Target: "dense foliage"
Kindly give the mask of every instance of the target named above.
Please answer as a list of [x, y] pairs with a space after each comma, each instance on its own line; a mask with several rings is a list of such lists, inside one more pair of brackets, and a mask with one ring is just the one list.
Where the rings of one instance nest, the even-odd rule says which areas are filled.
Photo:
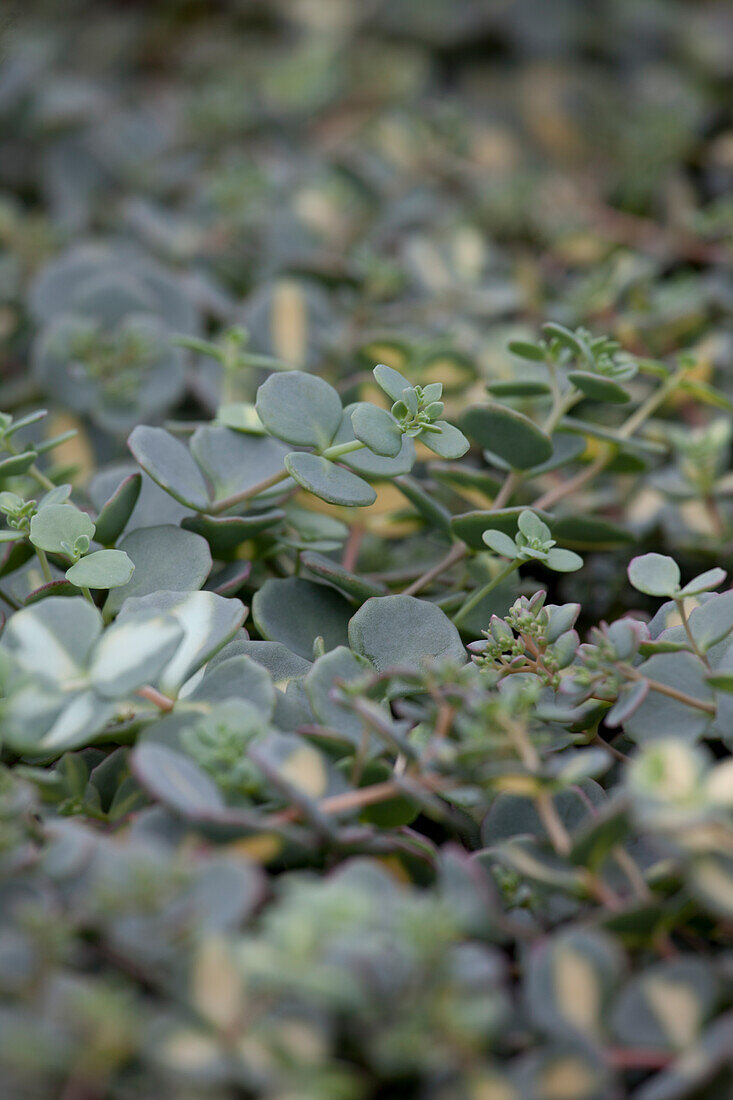
[[268, 0], [38, 3], [10, 6], [0, 36], [0, 688], [0, 1075], [7, 1100], [624, 1100], [721, 1100], [733, 1092], [733, 588], [731, 257], [733, 23], [725, 0], [513, 0]]

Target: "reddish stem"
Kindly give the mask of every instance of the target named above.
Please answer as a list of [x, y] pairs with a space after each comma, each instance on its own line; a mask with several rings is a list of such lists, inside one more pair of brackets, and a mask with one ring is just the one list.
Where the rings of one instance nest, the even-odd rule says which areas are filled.
[[613, 1047], [606, 1049], [605, 1054], [606, 1060], [613, 1068], [622, 1070], [637, 1069], [661, 1069], [668, 1065], [676, 1055], [669, 1052], [656, 1050]]
[[174, 701], [150, 685], [147, 685], [137, 691], [137, 695], [148, 700], [164, 712], [168, 712], [174, 709]]
[[354, 524], [351, 528], [344, 550], [342, 558], [342, 566], [352, 573], [358, 561], [358, 557], [365, 530], [363, 526], [359, 524]]

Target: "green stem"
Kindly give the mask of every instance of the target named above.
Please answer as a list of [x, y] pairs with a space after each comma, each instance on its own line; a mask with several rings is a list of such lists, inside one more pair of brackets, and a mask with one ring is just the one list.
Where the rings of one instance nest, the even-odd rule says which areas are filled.
[[691, 647], [693, 651], [706, 667], [710, 671], [710, 665], [706, 656], [700, 649], [690, 628], [689, 621], [684, 605], [684, 597], [676, 597], [675, 602], [679, 614], [686, 634]]
[[[288, 470], [284, 469], [242, 491], [215, 503], [208, 511], [212, 514], [218, 514], [261, 494], [261, 493], [287, 479], [289, 475]], [[364, 448], [365, 444], [357, 440], [332, 446], [323, 451], [320, 456], [328, 460], [332, 460]]]
[[52, 490], [56, 487], [54, 482], [49, 478], [34, 464], [29, 467], [28, 472], [40, 485], [48, 491]]
[[238, 493], [234, 494], [215, 503], [208, 511], [212, 514], [218, 514], [238, 504], [246, 501], [287, 479], [289, 475], [288, 470], [284, 469], [275, 474]]
[[519, 567], [521, 563], [519, 559], [516, 559], [511, 562], [485, 585], [479, 589], [464, 603], [453, 618], [454, 625], [458, 625], [480, 601], [502, 582], [508, 576]]
[[[549, 490], [535, 501], [532, 507], [536, 509], [547, 509], [564, 497], [582, 487], [591, 480], [607, 466], [614, 454], [613, 449], [608, 445], [589, 466], [567, 481]], [[658, 388], [647, 399], [624, 423], [618, 430], [617, 434], [625, 438], [630, 438], [675, 388], [686, 372], [686, 368], [681, 367]]]
[[95, 606], [93, 598], [90, 591], [88, 587], [82, 587], [81, 589], [82, 593], [87, 601], [94, 606]]
[[334, 445], [328, 448], [321, 453], [321, 457], [329, 460], [333, 460], [347, 454], [352, 453], [365, 447], [365, 444], [358, 440], [354, 440], [349, 442], [345, 442], [341, 444]]
[[234, 369], [230, 368], [226, 362], [224, 362], [221, 391], [221, 404], [235, 403], [244, 400], [243, 391], [245, 386], [240, 386], [240, 377]]
[[50, 582], [53, 580], [49, 565], [47, 556], [44, 550], [36, 547], [36, 554], [40, 563], [42, 573], [46, 582]]
[[646, 400], [626, 421], [619, 430], [618, 434], [629, 439], [634, 433], [664, 401], [674, 390], [687, 372], [687, 367], [680, 367], [656, 390]]
[[572, 409], [581, 399], [583, 395], [573, 386], [570, 390], [564, 397], [556, 397], [552, 409], [543, 426], [543, 430], [547, 435], [551, 435], [564, 415]]

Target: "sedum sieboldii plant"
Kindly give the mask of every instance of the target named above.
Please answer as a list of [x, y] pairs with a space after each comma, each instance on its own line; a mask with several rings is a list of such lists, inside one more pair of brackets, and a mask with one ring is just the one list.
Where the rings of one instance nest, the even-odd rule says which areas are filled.
[[585, 5], [431, 0], [427, 3], [54, 4], [39, 0], [0, 17], [0, 1095], [13, 1100], [720, 1100], [733, 1095], [733, 644], [730, 319], [730, 22], [716, 1]]
[[[731, 733], [733, 597], [717, 564], [685, 582], [675, 559], [652, 551], [629, 561], [627, 578], [640, 597], [663, 603], [592, 626], [578, 601], [551, 600], [610, 545], [627, 561], [625, 529], [583, 505], [596, 479], [638, 478], [662, 444], [645, 434], [651, 418], [686, 377], [686, 367], [655, 370], [617, 427], [570, 416], [582, 401], [621, 400], [590, 385], [577, 359], [620, 387], [634, 375], [612, 342], [552, 325], [538, 344], [513, 346], [521, 361], [542, 362], [547, 381], [524, 390], [520, 365], [515, 386], [457, 413], [466, 434], [445, 417], [442, 383], [413, 384], [395, 368], [376, 366], [374, 399], [348, 403], [319, 375], [277, 367], [246, 402], [205, 424], [134, 428], [128, 445], [139, 466], [108, 479], [95, 507], [54, 474], [53, 447], [13, 441], [41, 418], [3, 419], [7, 487], [0, 494], [6, 548], [0, 594], [9, 610], [0, 647], [7, 872], [15, 877], [13, 850], [29, 844], [75, 888], [74, 847], [84, 844], [99, 868], [85, 883], [88, 933], [112, 943], [127, 972], [150, 974], [160, 1006], [146, 1007], [157, 1042], [154, 1073], [178, 1074], [181, 1052], [193, 1043], [197, 1073], [217, 1071], [223, 1081], [262, 1079], [251, 1054], [252, 1036], [267, 1055], [273, 1088], [291, 1072], [279, 1059], [292, 1027], [313, 1029], [313, 1010], [332, 1036], [312, 1068], [317, 1082], [329, 1081], [341, 1051], [333, 1029], [339, 1020], [360, 1033], [359, 1056], [373, 1081], [446, 1074], [459, 1088], [486, 1075], [509, 1090], [550, 1079], [557, 1064], [590, 1100], [651, 1067], [661, 1081], [674, 1080], [676, 1059], [693, 1056], [711, 1079], [719, 1070], [715, 1008], [726, 994], [714, 961], [690, 950], [690, 937], [724, 938], [731, 908]], [[395, 571], [388, 539], [375, 559], [362, 519], [391, 484], [420, 525], [431, 555], [410, 572]], [[177, 910], [201, 890], [211, 896], [182, 942], [172, 932]], [[526, 1062], [503, 1057], [524, 1011]], [[531, 947], [527, 969], [510, 977], [502, 951]], [[180, 976], [180, 1008], [165, 1008], [164, 968]], [[659, 999], [670, 985], [685, 1006], [684, 1028]], [[56, 964], [51, 954], [35, 996], [42, 1011]], [[460, 511], [465, 486], [485, 493], [485, 507]], [[100, 987], [93, 1002], [134, 1027], [126, 1003], [109, 1008]], [[273, 876], [274, 896], [257, 922], [265, 872]], [[311, 875], [326, 860], [337, 869], [324, 883]], [[115, 931], [120, 912], [129, 913], [137, 932]], [[210, 854], [193, 862], [183, 854], [192, 842]], [[66, 935], [79, 930], [69, 909]]]

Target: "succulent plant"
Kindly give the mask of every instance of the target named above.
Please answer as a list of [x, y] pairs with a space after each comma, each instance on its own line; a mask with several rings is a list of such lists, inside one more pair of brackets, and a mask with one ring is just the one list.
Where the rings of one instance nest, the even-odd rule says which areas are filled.
[[731, 451], [730, 117], [731, 21], [717, 0], [580, 5], [571, 0], [278, 3], [61, 5], [39, 0], [0, 17], [0, 1089], [12, 1100], [256, 1100], [722, 1100], [733, 1093], [733, 635]]

